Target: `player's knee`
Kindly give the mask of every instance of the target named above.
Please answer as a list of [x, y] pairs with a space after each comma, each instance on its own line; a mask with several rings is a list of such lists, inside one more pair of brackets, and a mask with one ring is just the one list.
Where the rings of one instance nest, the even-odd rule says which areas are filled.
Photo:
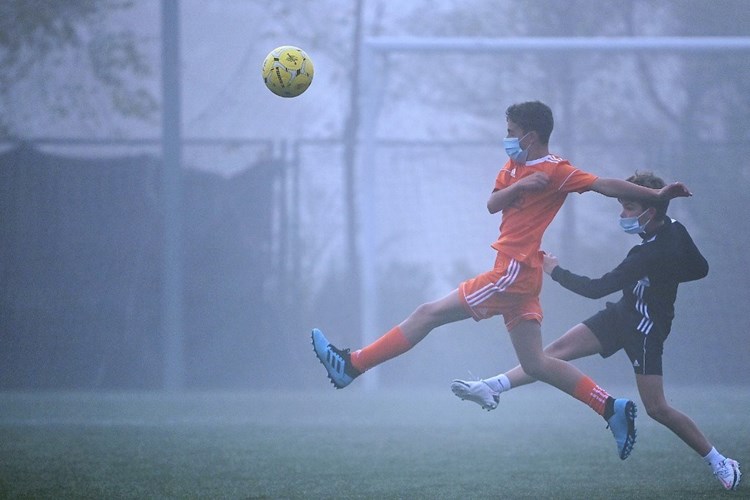
[[526, 374], [538, 380], [546, 381], [546, 373], [544, 361], [543, 357], [530, 357], [520, 360], [520, 363], [522, 368]]
[[672, 409], [666, 402], [660, 403], [650, 403], [644, 402], [644, 405], [647, 415], [654, 420], [660, 423], [664, 423], [669, 421], [670, 416], [672, 413]]
[[426, 326], [430, 326], [436, 323], [439, 316], [439, 311], [437, 307], [434, 303], [426, 303], [417, 307], [412, 314], [412, 319], [419, 322], [421, 324]]
[[559, 338], [558, 340], [549, 345], [544, 349], [544, 353], [548, 356], [558, 359], [566, 359], [569, 353], [569, 344]]

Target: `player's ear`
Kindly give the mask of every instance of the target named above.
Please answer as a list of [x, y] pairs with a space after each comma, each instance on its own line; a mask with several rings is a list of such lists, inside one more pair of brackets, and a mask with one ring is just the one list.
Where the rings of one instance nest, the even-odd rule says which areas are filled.
[[530, 145], [538, 143], [539, 139], [537, 132], [533, 130], [529, 130], [531, 131], [524, 132], [523, 136], [522, 147], [524, 147], [523, 144], [526, 144], [525, 148], [531, 147]]

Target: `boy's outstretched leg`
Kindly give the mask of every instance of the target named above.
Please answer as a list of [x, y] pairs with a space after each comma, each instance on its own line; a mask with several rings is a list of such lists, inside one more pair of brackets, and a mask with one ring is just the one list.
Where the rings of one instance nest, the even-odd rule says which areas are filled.
[[459, 297], [458, 290], [454, 290], [443, 298], [420, 306], [404, 321], [367, 346], [353, 352], [348, 349], [340, 349], [330, 343], [319, 329], [312, 329], [312, 344], [317, 357], [324, 366], [333, 385], [338, 389], [346, 387], [358, 376], [373, 367], [406, 352], [423, 339], [436, 327], [470, 317]]
[[535, 321], [521, 321], [514, 325], [508, 325], [511, 339], [523, 371], [531, 377], [554, 386], [586, 404], [605, 419], [616, 440], [619, 457], [623, 460], [629, 456], [635, 443], [636, 435], [635, 425], [636, 409], [635, 403], [626, 399], [615, 399], [573, 365], [563, 360], [548, 356], [542, 349], [541, 330], [540, 324]]
[[650, 374], [636, 373], [636, 380], [643, 404], [649, 416], [675, 433], [678, 437], [703, 458], [707, 465], [711, 467], [714, 475], [726, 490], [735, 490], [739, 484], [741, 477], [740, 465], [737, 461], [723, 455], [713, 446], [691, 418], [677, 409], [671, 406], [664, 394], [663, 377], [662, 373], [654, 373]]
[[[497, 406], [500, 394], [516, 388], [536, 382], [536, 380], [525, 373], [519, 364], [512, 369], [489, 378], [478, 380], [470, 380], [454, 379], [451, 385], [452, 392], [459, 398], [477, 403], [485, 410], [492, 410]], [[584, 324], [578, 324], [543, 349], [545, 355], [566, 361], [570, 361], [602, 352], [602, 346], [598, 339], [590, 329]]]
[[387, 360], [404, 353], [413, 346], [402, 333], [400, 326], [396, 326], [380, 338], [368, 346], [352, 353], [349, 349], [340, 349], [330, 343], [319, 329], [312, 329], [312, 340], [313, 348], [318, 358], [327, 370], [329, 379], [338, 390], [350, 384], [354, 379], [368, 369]]

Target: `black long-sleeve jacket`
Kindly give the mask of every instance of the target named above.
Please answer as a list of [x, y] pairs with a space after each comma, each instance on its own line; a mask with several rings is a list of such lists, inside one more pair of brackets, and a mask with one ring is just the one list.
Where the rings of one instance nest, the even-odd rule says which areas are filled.
[[593, 279], [573, 273], [558, 266], [550, 276], [564, 287], [580, 295], [590, 298], [600, 298], [622, 289], [622, 298], [615, 304], [607, 303], [608, 307], [616, 307], [626, 320], [644, 334], [648, 334], [654, 323], [662, 327], [665, 335], [669, 332], [674, 315], [674, 305], [679, 283], [700, 279], [708, 274], [708, 263], [698, 249], [684, 226], [678, 222], [666, 217], [665, 222], [655, 233], [630, 250], [627, 256], [616, 268], [599, 278]]

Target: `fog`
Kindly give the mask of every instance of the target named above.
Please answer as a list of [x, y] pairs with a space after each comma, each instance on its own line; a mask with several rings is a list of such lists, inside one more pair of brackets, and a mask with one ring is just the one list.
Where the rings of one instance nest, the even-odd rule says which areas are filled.
[[[602, 177], [626, 178], [637, 170], [652, 170], [667, 181], [684, 181], [695, 196], [671, 202], [668, 214], [686, 225], [711, 266], [707, 279], [680, 285], [673, 328], [665, 347], [665, 378], [673, 384], [747, 384], [750, 378], [745, 306], [750, 303], [747, 206], [750, 199], [750, 7], [744, 0], [692, 1], [408, 1], [212, 1], [47, 2], [34, 9], [22, 0], [2, 3], [0, 116], [0, 390], [267, 389], [318, 389], [329, 385], [310, 345], [310, 329], [321, 328], [338, 347], [359, 348], [404, 319], [419, 304], [445, 296], [462, 281], [492, 267], [500, 216], [488, 214], [485, 204], [504, 161], [505, 109], [516, 101], [541, 100], [556, 114], [549, 150]], [[513, 367], [516, 359], [501, 317], [478, 322], [470, 320], [439, 328], [408, 353], [373, 370], [355, 383], [363, 388], [447, 386], [454, 377], [486, 377]], [[572, 271], [596, 278], [616, 266], [639, 240], [619, 230], [619, 203], [594, 193], [572, 194], [546, 234], [543, 246]], [[313, 84], [301, 97], [280, 98], [265, 88], [259, 69], [266, 53], [280, 45], [302, 46], [316, 64]], [[550, 342], [617, 296], [595, 301], [577, 297], [545, 277], [543, 339]], [[632, 370], [625, 354], [608, 359], [592, 358], [575, 363], [602, 383], [632, 383]], [[162, 49], [176, 41], [173, 59]]]

